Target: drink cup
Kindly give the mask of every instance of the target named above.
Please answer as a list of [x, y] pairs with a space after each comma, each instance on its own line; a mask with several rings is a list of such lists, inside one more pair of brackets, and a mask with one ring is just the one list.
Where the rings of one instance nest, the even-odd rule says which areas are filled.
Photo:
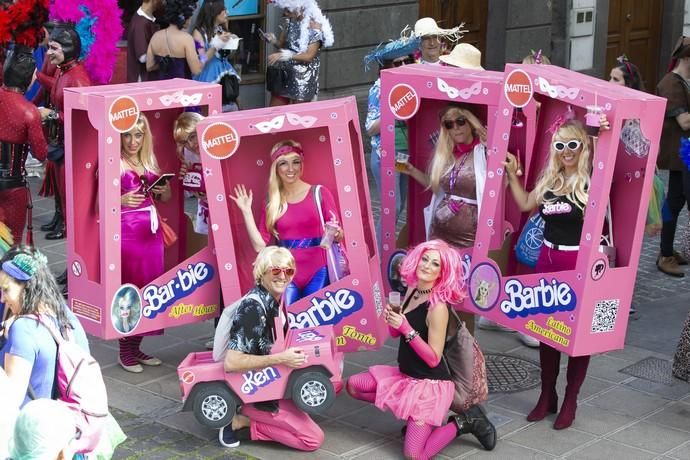
[[396, 155], [395, 163], [395, 167], [398, 172], [405, 172], [407, 167], [407, 164], [409, 160], [409, 154], [401, 152], [397, 152]]
[[401, 297], [400, 292], [395, 291], [391, 291], [389, 294], [388, 298], [388, 302], [391, 308], [391, 310], [399, 314], [401, 311]]
[[600, 127], [600, 119], [603, 112], [603, 107], [596, 105], [587, 106], [587, 113], [585, 118], [587, 126], [594, 127]]
[[333, 243], [335, 235], [339, 229], [339, 226], [328, 221], [325, 225], [324, 233], [321, 241], [320, 246], [325, 249], [330, 248]]

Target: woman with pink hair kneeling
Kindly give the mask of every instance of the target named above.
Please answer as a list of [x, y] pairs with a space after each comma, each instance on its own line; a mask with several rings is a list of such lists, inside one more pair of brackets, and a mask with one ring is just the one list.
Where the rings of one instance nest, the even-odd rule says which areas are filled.
[[479, 406], [473, 406], [466, 413], [450, 417], [447, 424], [442, 424], [453, 401], [454, 385], [447, 367], [441, 362], [446, 341], [450, 305], [460, 303], [467, 295], [462, 277], [461, 258], [457, 251], [441, 240], [430, 240], [413, 248], [402, 263], [401, 274], [408, 287], [400, 312], [393, 309], [390, 304], [386, 306], [384, 316], [392, 337], [400, 337], [397, 367], [383, 365], [371, 366], [368, 371], [349, 377], [346, 389], [353, 398], [374, 403], [380, 410], [390, 410], [397, 418], [407, 421], [404, 445], [405, 458], [428, 459], [437, 454], [461, 434], [473, 433], [487, 451], [493, 449], [496, 442], [496, 430]]

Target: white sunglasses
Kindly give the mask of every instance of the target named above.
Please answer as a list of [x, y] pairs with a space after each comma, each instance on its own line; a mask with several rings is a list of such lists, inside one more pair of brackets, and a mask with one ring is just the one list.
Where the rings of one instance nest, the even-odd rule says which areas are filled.
[[562, 141], [557, 141], [553, 142], [553, 148], [558, 152], [563, 152], [567, 146], [567, 148], [572, 151], [575, 151], [581, 147], [582, 142], [578, 140], [571, 140], [566, 142]]

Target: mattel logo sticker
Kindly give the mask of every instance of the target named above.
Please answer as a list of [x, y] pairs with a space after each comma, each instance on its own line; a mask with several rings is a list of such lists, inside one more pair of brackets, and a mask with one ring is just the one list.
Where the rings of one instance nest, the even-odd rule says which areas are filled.
[[239, 147], [240, 139], [235, 129], [231, 126], [222, 122], [218, 122], [210, 125], [205, 128], [202, 134], [202, 146], [205, 152], [214, 159], [222, 160], [227, 158], [234, 154]]
[[390, 108], [394, 115], [397, 119], [406, 120], [412, 118], [418, 110], [420, 106], [420, 100], [414, 88], [406, 84], [399, 84], [394, 86], [389, 95], [388, 100]]
[[109, 109], [108, 115], [111, 126], [118, 132], [123, 133], [130, 131], [136, 124], [139, 117], [139, 109], [135, 100], [128, 96], [121, 96], [114, 100]]
[[533, 95], [533, 88], [531, 80], [529, 76], [524, 70], [516, 69], [509, 73], [505, 81], [504, 88], [505, 95], [511, 105], [517, 108], [525, 107], [530, 101]]

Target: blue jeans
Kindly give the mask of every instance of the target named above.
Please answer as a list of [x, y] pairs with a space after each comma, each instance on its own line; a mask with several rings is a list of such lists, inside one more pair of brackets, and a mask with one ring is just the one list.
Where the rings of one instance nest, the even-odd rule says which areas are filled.
[[[396, 171], [395, 177], [396, 217], [400, 217], [405, 208], [408, 191], [408, 177], [406, 174], [402, 174]], [[375, 183], [380, 202], [382, 201], [381, 190], [381, 157], [375, 152], [371, 152], [370, 167]], [[379, 249], [381, 246], [381, 233], [380, 216], [383, 212], [380, 212], [378, 217], [375, 222], [377, 239], [379, 243]], [[399, 151], [406, 154], [408, 151]]]

